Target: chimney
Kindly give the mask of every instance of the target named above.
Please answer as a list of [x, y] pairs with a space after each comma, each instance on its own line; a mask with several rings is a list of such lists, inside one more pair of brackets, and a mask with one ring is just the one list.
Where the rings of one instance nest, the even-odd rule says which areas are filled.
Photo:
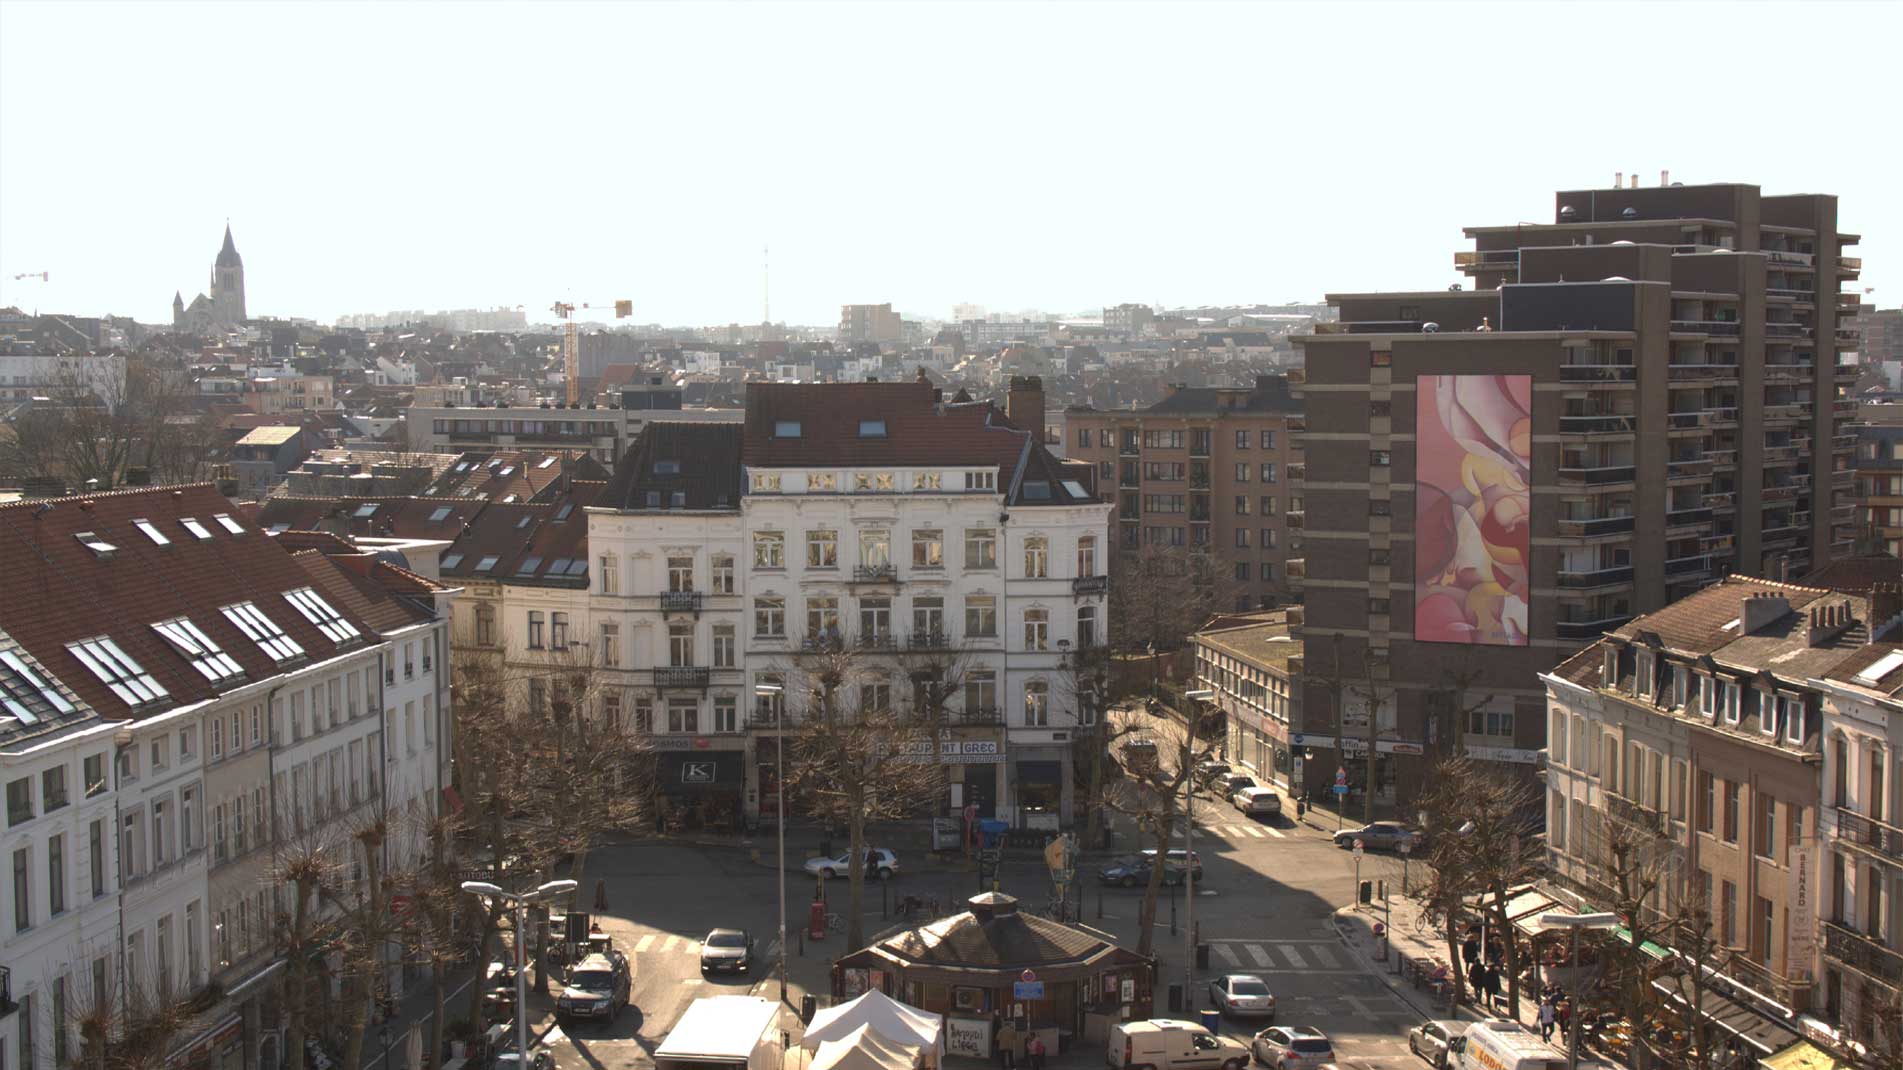
[[1662, 169], [1660, 173], [1660, 186], [1665, 187], [1669, 186], [1669, 170]]
[[1639, 181], [1639, 177], [1635, 171], [1630, 177], [1629, 188], [1635, 189], [1638, 188]]
[[1772, 593], [1747, 594], [1742, 601], [1739, 635], [1748, 635], [1783, 618], [1790, 613], [1790, 607], [1785, 595]]
[[1854, 622], [1851, 606], [1848, 599], [1834, 604], [1824, 605], [1814, 605], [1808, 610], [1807, 644], [1814, 647], [1824, 645], [1844, 633]]
[[1879, 582], [1873, 585], [1869, 594], [1870, 640], [1875, 641], [1894, 628], [1903, 612], [1903, 584]]
[[1613, 186], [1615, 189], [1623, 187], [1624, 183], [1624, 173], [1621, 171], [1616, 171]]
[[1041, 444], [1045, 439], [1045, 402], [1041, 378], [1037, 376], [1013, 376], [1009, 382], [1006, 404], [1006, 415], [1013, 425], [1031, 434], [1034, 442]]

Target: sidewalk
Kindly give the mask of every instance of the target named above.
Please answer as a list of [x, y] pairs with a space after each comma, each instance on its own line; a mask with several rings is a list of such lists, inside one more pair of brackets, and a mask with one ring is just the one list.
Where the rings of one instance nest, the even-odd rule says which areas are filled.
[[[1403, 978], [1403, 960], [1414, 960], [1430, 964], [1447, 961], [1447, 947], [1439, 930], [1422, 926], [1420, 909], [1413, 901], [1391, 894], [1385, 914], [1390, 926], [1385, 939], [1375, 934], [1375, 926], [1384, 922], [1384, 911], [1379, 901], [1371, 905], [1337, 908], [1333, 922], [1346, 947], [1364, 968], [1379, 975], [1386, 986], [1405, 1003], [1429, 1019], [1450, 1018], [1446, 997], [1436, 998], [1428, 986], [1417, 987]], [[1517, 1016], [1504, 1010], [1481, 1010], [1466, 1001], [1472, 993], [1462, 993], [1462, 1001], [1451, 1017], [1464, 1022], [1511, 1016], [1524, 1023], [1537, 1020], [1538, 994], [1522, 988]]]

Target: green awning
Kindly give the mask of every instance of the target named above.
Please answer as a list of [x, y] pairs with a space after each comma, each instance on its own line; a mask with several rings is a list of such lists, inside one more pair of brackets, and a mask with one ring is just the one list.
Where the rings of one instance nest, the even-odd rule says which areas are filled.
[[[1640, 950], [1656, 959], [1664, 959], [1672, 953], [1667, 949], [1649, 940], [1641, 943]], [[1614, 936], [1621, 942], [1630, 945], [1632, 941], [1632, 932], [1627, 928], [1622, 926], [1612, 930]]]

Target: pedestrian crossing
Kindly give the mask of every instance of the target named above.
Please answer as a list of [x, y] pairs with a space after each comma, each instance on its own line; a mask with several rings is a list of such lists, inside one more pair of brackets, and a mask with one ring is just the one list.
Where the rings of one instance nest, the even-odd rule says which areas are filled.
[[1288, 833], [1273, 826], [1248, 824], [1246, 825], [1224, 825], [1200, 826], [1197, 830], [1198, 834], [1214, 834], [1227, 839], [1255, 839], [1270, 838], [1283, 839], [1288, 838]]
[[698, 955], [702, 943], [698, 938], [686, 937], [675, 934], [649, 932], [638, 938], [633, 944], [633, 950], [635, 954], [652, 953], [660, 954], [669, 953], [690, 953]]
[[1211, 968], [1224, 968], [1255, 973], [1337, 971], [1346, 969], [1342, 952], [1321, 942], [1290, 942], [1250, 941], [1238, 939], [1209, 940], [1212, 957]]

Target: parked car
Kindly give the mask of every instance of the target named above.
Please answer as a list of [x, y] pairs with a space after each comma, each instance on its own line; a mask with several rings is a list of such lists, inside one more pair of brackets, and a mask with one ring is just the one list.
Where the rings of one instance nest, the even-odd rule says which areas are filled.
[[1146, 736], [1137, 736], [1125, 740], [1121, 747], [1123, 763], [1133, 771], [1146, 772], [1156, 770], [1160, 766], [1158, 745], [1154, 739]]
[[1273, 1020], [1276, 1012], [1276, 999], [1264, 981], [1257, 976], [1244, 974], [1231, 974], [1212, 980], [1209, 985], [1209, 1001], [1223, 1016], [1244, 1017], [1262, 1017]]
[[1339, 831], [1334, 836], [1334, 841], [1338, 847], [1348, 848], [1353, 846], [1355, 840], [1360, 839], [1367, 850], [1393, 850], [1405, 841], [1411, 848], [1419, 844], [1419, 834], [1398, 822], [1383, 821], [1369, 824], [1357, 829]]
[[[881, 880], [888, 880], [899, 871], [899, 862], [891, 850], [874, 847], [867, 849], [865, 857], [865, 873]], [[851, 867], [849, 850], [834, 857], [820, 857], [809, 859], [804, 863], [804, 870], [811, 875], [832, 878], [847, 876]]]
[[1132, 1070], [1141, 1066], [1154, 1070], [1244, 1070], [1250, 1059], [1250, 1050], [1238, 1040], [1214, 1034], [1197, 1023], [1170, 1019], [1151, 1019], [1116, 1023], [1110, 1026], [1105, 1052], [1105, 1063], [1114, 1070]]
[[1453, 1038], [1463, 1035], [1471, 1023], [1465, 1021], [1447, 1020], [1428, 1020], [1408, 1031], [1409, 1050], [1414, 1054], [1425, 1059], [1436, 1068], [1446, 1068], [1450, 1045]]
[[1228, 762], [1212, 759], [1207, 759], [1197, 764], [1194, 768], [1194, 775], [1197, 784], [1206, 787], [1210, 787], [1218, 776], [1231, 772], [1233, 768]]
[[496, 1054], [491, 1061], [492, 1070], [554, 1070], [554, 1061], [552, 1053], [547, 1047], [538, 1047], [532, 1053], [526, 1065], [519, 1052], [512, 1051]]
[[700, 968], [703, 973], [722, 972], [744, 973], [749, 970], [754, 941], [746, 931], [737, 929], [717, 928], [709, 932], [702, 941], [700, 953]]
[[1229, 801], [1242, 813], [1252, 816], [1262, 816], [1279, 814], [1282, 808], [1280, 796], [1272, 789], [1260, 786], [1242, 788], [1229, 795]]
[[1229, 797], [1242, 788], [1260, 786], [1251, 774], [1238, 771], [1231, 771], [1220, 775], [1211, 781], [1211, 789], [1223, 797]]
[[582, 1018], [613, 1020], [629, 1002], [631, 979], [625, 956], [593, 954], [583, 958], [570, 974], [567, 983], [556, 1000], [556, 1015], [559, 1021], [566, 1022]]
[[[1181, 871], [1186, 864], [1192, 866], [1194, 878], [1200, 881], [1203, 877], [1203, 870], [1199, 855], [1176, 847], [1168, 852], [1168, 863], [1170, 870]], [[1140, 853], [1146, 860], [1155, 859], [1155, 849], [1144, 849]]]
[[1256, 1034], [1251, 1047], [1255, 1060], [1276, 1070], [1313, 1070], [1335, 1059], [1332, 1044], [1327, 1036], [1319, 1031], [1297, 1027], [1272, 1026]]

